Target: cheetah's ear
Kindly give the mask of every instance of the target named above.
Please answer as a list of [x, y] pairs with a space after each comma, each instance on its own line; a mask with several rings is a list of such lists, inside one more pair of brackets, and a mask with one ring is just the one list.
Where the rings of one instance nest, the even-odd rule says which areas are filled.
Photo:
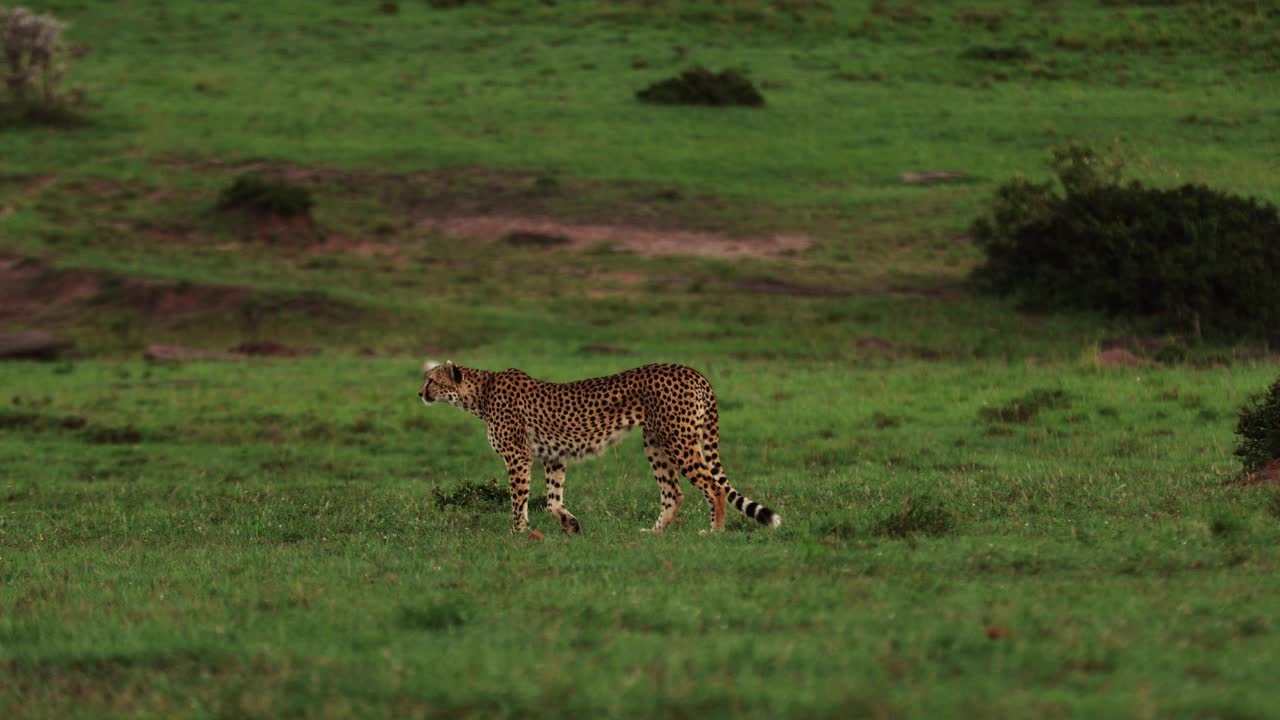
[[455, 384], [461, 383], [462, 379], [462, 374], [460, 368], [451, 361], [447, 361], [446, 366], [450, 377]]

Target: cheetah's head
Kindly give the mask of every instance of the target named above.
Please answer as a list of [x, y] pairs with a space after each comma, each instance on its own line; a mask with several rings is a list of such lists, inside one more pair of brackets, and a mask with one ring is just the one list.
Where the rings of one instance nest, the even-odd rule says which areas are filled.
[[463, 403], [465, 397], [471, 389], [462, 368], [450, 361], [436, 366], [429, 369], [418, 394], [425, 404], [431, 405], [437, 402], [442, 402], [457, 406]]

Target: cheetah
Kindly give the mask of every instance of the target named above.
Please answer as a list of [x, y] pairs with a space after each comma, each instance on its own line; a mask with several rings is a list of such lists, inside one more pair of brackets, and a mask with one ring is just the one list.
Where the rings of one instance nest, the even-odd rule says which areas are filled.
[[565, 463], [596, 455], [620, 442], [628, 431], [641, 426], [645, 451], [661, 490], [661, 511], [650, 532], [662, 532], [674, 519], [683, 501], [677, 471], [702, 493], [711, 508], [711, 531], [723, 531], [727, 504], [763, 525], [776, 527], [782, 522], [780, 514], [743, 496], [728, 481], [719, 459], [719, 424], [717, 399], [707, 378], [692, 368], [669, 364], [649, 365], [608, 376], [560, 384], [540, 381], [519, 370], [488, 371], [464, 367], [449, 362], [430, 369], [417, 395], [428, 405], [440, 402], [455, 406], [486, 421], [489, 444], [505, 461], [510, 484], [513, 532], [527, 531], [530, 472], [534, 459], [542, 462], [547, 490], [547, 509], [568, 533], [580, 533], [580, 522], [564, 506]]

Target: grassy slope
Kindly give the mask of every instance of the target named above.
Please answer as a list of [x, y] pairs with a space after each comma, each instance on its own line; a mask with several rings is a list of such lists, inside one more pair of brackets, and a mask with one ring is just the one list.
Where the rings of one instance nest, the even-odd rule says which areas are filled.
[[[820, 244], [793, 263], [769, 266], [680, 261], [679, 273], [749, 306], [722, 278], [763, 274], [867, 291], [957, 283], [978, 258], [972, 247], [958, 239], [995, 182], [1017, 172], [1041, 176], [1048, 146], [1074, 137], [1125, 154], [1132, 176], [1164, 183], [1194, 180], [1272, 200], [1280, 198], [1269, 164], [1266, 97], [1275, 63], [1275, 17], [1230, 9], [1044, 8], [1034, 3], [961, 11], [943, 3], [837, 4], [831, 12], [805, 5], [795, 17], [773, 3], [562, 3], [553, 8], [512, 3], [442, 12], [413, 1], [389, 16], [365, 4], [54, 3], [50, 8], [74, 22], [71, 39], [90, 48], [71, 76], [93, 101], [91, 127], [72, 130], [10, 129], [0, 194], [0, 249], [81, 265], [180, 280], [320, 292], [414, 317], [459, 289], [501, 298], [525, 322], [539, 323], [542, 307], [527, 295], [574, 291], [559, 276], [524, 274], [529, 255], [488, 255], [462, 273], [451, 262], [468, 251], [418, 230], [419, 206], [448, 190], [493, 195], [493, 182], [458, 173], [425, 179], [394, 172], [453, 166], [493, 166], [529, 172], [507, 178], [504, 198], [570, 219], [612, 220], [624, 203], [633, 222], [706, 227], [738, 234], [806, 229]], [[361, 168], [364, 179], [322, 174], [307, 182], [319, 196], [318, 220], [327, 231], [388, 240], [408, 259], [400, 265], [338, 258], [306, 259], [243, 242], [239, 229], [210, 210], [239, 164], [264, 158], [276, 163]], [[694, 63], [744, 66], [769, 87], [767, 111], [706, 111], [648, 107], [634, 102], [633, 90]], [[930, 337], [939, 326], [957, 328], [966, 341], [933, 344], [933, 354], [987, 355], [984, 329], [1023, 325], [1000, 308], [981, 306], [976, 314], [943, 310], [946, 322], [909, 323]], [[1098, 336], [1074, 322], [1041, 321], [1052, 344], [1028, 343], [1027, 352], [1051, 354], [1090, 343]], [[896, 178], [904, 170], [963, 168], [978, 182], [933, 188], [905, 187]], [[413, 347], [385, 315], [356, 343], [403, 352]], [[556, 258], [540, 264], [579, 273], [635, 267], [631, 260]], [[974, 46], [1024, 47], [1032, 59], [1011, 63], [957, 59]], [[515, 196], [539, 177], [564, 177], [563, 197], [532, 201]], [[82, 326], [76, 331], [96, 350], [137, 351], [128, 343]], [[454, 328], [479, 338], [492, 326], [481, 313], [461, 308]], [[318, 345], [343, 345], [287, 319], [275, 331]], [[139, 334], [197, 343], [200, 334], [149, 323]], [[844, 316], [878, 316], [885, 302], [845, 302]], [[645, 199], [675, 187], [679, 201]], [[217, 336], [244, 334], [229, 318]], [[919, 312], [909, 303], [889, 303], [895, 314]], [[188, 240], [156, 243], [156, 229]], [[640, 267], [652, 277], [670, 274], [656, 263]]]
[[[1266, 716], [1275, 705], [1277, 525], [1275, 492], [1229, 488], [1232, 409], [1276, 374], [1270, 363], [1098, 372], [1089, 358], [1099, 336], [1127, 328], [1089, 317], [1028, 317], [954, 289], [976, 254], [955, 240], [995, 181], [1017, 171], [1040, 175], [1047, 146], [1067, 138], [1121, 143], [1136, 176], [1160, 182], [1193, 179], [1278, 201], [1267, 105], [1275, 64], [1275, 18], [1263, 13], [1008, 3], [998, 33], [966, 24], [951, 3], [836, 3], [791, 17], [771, 3], [509, 3], [445, 12], [411, 1], [386, 17], [371, 3], [51, 3], [91, 48], [73, 75], [99, 104], [88, 129], [5, 131], [0, 250], [119, 273], [320, 296], [362, 307], [364, 315], [320, 321], [284, 312], [250, 329], [237, 315], [162, 322], [132, 308], [55, 319], [101, 361], [0, 368], [0, 715], [72, 715], [663, 715]], [[508, 536], [502, 503], [440, 510], [429, 493], [502, 474], [475, 419], [415, 403], [419, 350], [430, 344], [480, 367], [518, 366], [558, 381], [674, 358], [705, 370], [723, 398], [725, 460], [738, 487], [784, 512], [782, 530], [698, 537], [706, 512], [691, 496], [681, 524], [665, 537], [640, 536], [658, 504], [637, 440], [570, 472], [568, 501], [589, 534], [534, 543]], [[821, 246], [787, 261], [651, 260], [603, 252], [579, 254], [467, 246], [414, 229], [416, 206], [453, 186], [572, 219], [631, 218], [729, 231], [807, 229]], [[239, 163], [256, 159], [377, 174], [311, 178], [324, 229], [394, 245], [399, 259], [318, 256], [247, 242], [235, 224], [208, 211]], [[632, 102], [633, 89], [693, 63], [744, 66], [774, 87], [765, 112], [652, 109]], [[157, 340], [221, 347], [261, 334], [325, 349], [321, 358], [240, 365], [147, 366], [113, 359]], [[873, 528], [922, 492], [944, 503], [956, 526], [938, 538], [885, 539]], [[1073, 401], [1028, 423], [989, 426], [978, 414], [1036, 388], [1065, 389]], [[760, 276], [861, 291], [846, 297], [760, 297], [737, 283]], [[931, 189], [899, 186], [901, 170], [964, 168], [980, 181]], [[972, 45], [1026, 46], [1033, 60], [1012, 66], [955, 59]], [[499, 181], [397, 174], [452, 164], [524, 170]], [[632, 355], [602, 358], [576, 351], [588, 342], [625, 345]], [[528, 200], [537, 175], [560, 177], [560, 194]], [[868, 334], [892, 340], [891, 352], [857, 345]], [[152, 228], [187, 232], [184, 242], [159, 241]], [[922, 285], [943, 295], [881, 294]], [[678, 201], [636, 199], [677, 187]], [[391, 357], [352, 359], [366, 345]]]

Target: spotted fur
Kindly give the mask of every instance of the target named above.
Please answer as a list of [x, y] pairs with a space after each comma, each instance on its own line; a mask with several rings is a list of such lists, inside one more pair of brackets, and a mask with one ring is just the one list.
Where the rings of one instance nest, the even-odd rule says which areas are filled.
[[530, 472], [533, 461], [540, 461], [545, 471], [548, 510], [567, 532], [580, 532], [579, 522], [564, 506], [565, 463], [595, 455], [618, 443], [630, 429], [643, 428], [645, 450], [661, 492], [661, 511], [651, 530], [659, 533], [673, 521], [684, 498], [676, 474], [680, 473], [703, 494], [711, 509], [711, 530], [723, 530], [726, 504], [764, 525], [779, 526], [781, 515], [743, 496], [728, 482], [719, 458], [719, 423], [716, 396], [706, 378], [692, 368], [667, 364], [650, 365], [609, 376], [561, 384], [540, 381], [515, 368], [495, 373], [446, 363], [430, 369], [418, 394], [424, 403], [447, 402], [486, 421], [490, 445], [505, 461], [509, 478], [514, 533], [527, 530]]

